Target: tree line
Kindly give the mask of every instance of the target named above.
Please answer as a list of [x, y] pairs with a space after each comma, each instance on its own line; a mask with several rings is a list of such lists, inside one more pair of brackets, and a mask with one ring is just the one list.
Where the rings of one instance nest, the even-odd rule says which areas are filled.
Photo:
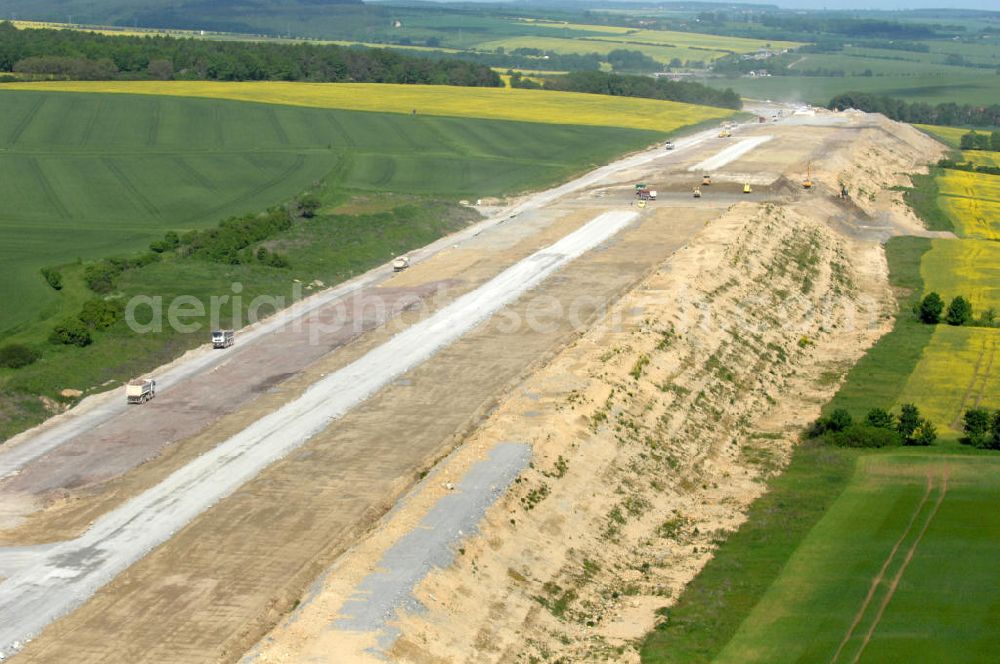
[[968, 133], [962, 135], [960, 142], [961, 149], [966, 150], [1000, 151], [1000, 131], [994, 131], [990, 133], [980, 133], [970, 129]]
[[977, 407], [965, 411], [963, 415], [963, 431], [965, 435], [960, 441], [978, 448], [1000, 450], [1000, 409], [992, 412], [985, 408]]
[[937, 292], [930, 292], [915, 305], [914, 312], [920, 321], [926, 324], [935, 325], [942, 322], [954, 326], [968, 326], [993, 327], [997, 320], [997, 312], [992, 308], [988, 308], [980, 312], [979, 318], [975, 318], [973, 308], [968, 299], [961, 295], [955, 296], [946, 307], [944, 301]]
[[686, 81], [675, 81], [659, 78], [598, 72], [575, 72], [564, 75], [546, 77], [543, 89], [631, 97], [636, 97], [691, 103], [739, 110], [742, 106], [742, 101], [739, 95], [731, 89], [720, 90], [698, 83]]
[[930, 446], [937, 438], [937, 430], [933, 423], [922, 417], [916, 405], [907, 403], [902, 405], [898, 415], [882, 408], [873, 408], [869, 410], [863, 422], [855, 422], [849, 412], [843, 409], [836, 409], [827, 416], [821, 417], [814, 422], [806, 432], [807, 437], [820, 439], [827, 443], [840, 447], [877, 448], [900, 445], [915, 446]]
[[830, 110], [858, 109], [866, 112], [881, 113], [892, 119], [910, 123], [961, 126], [1000, 127], [1000, 103], [987, 106], [978, 106], [948, 102], [935, 105], [922, 102], [907, 102], [890, 97], [858, 92], [849, 92], [834, 97], [827, 106]]
[[106, 35], [85, 31], [37, 29], [18, 30], [8, 21], [0, 24], [0, 71], [31, 77], [56, 77], [87, 80], [128, 79], [167, 79], [232, 81], [265, 80], [325, 82], [364, 82], [455, 85], [460, 86], [501, 87], [499, 75], [486, 65], [453, 58], [432, 59], [407, 55], [392, 50], [330, 45], [227, 41], [214, 41], [166, 36]]

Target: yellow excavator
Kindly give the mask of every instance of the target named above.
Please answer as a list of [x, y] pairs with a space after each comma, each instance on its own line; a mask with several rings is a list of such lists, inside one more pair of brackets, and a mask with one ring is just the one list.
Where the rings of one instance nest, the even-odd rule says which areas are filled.
[[746, 182], [743, 187], [743, 192], [744, 194], [748, 194], [752, 193], [752, 189], [750, 183]]
[[813, 186], [813, 182], [811, 179], [811, 161], [807, 165], [807, 175], [805, 179], [802, 184], [805, 190], [811, 189]]

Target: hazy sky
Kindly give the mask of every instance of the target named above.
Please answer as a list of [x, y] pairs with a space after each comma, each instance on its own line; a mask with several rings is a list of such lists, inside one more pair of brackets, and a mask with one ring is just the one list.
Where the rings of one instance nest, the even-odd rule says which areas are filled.
[[[900, 9], [951, 8], [979, 9], [1000, 11], [1000, 0], [770, 0], [771, 3], [790, 8], [815, 9], [883, 9], [893, 10]], [[760, 0], [766, 2], [769, 0]]]

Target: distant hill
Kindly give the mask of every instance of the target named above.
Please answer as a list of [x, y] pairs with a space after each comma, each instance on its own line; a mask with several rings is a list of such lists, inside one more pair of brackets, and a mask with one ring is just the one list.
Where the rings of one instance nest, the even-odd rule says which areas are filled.
[[269, 34], [282, 34], [291, 27], [304, 25], [315, 19], [328, 18], [331, 12], [350, 7], [365, 12], [362, 0], [21, 0], [5, 0], [0, 11], [0, 18], [77, 23], [188, 29]]

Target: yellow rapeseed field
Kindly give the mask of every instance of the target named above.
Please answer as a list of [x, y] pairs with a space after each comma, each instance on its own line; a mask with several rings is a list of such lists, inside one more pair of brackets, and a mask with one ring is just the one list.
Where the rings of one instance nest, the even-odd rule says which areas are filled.
[[974, 239], [955, 240], [951, 239], [934, 239], [931, 250], [924, 254], [921, 263], [921, 273], [927, 292], [936, 291], [947, 301], [958, 294], [970, 300], [976, 315], [990, 307], [1000, 312], [1000, 242]]
[[941, 208], [952, 220], [959, 236], [995, 240], [1000, 239], [1000, 176], [953, 170], [946, 170], [944, 174], [937, 178], [940, 194], [938, 201]]
[[1000, 176], [966, 171], [952, 170], [945, 170], [944, 174], [937, 178], [941, 195], [975, 198], [983, 200], [1000, 202]]
[[1000, 202], [951, 196], [943, 196], [938, 199], [940, 207], [953, 221], [957, 234], [962, 237], [994, 240], [1000, 240]]
[[797, 42], [754, 39], [683, 32], [652, 30], [639, 30], [620, 37], [594, 37], [594, 39], [609, 40], [619, 40], [623, 42], [634, 43], [657, 44], [740, 53], [750, 53], [765, 47], [769, 44], [772, 49], [794, 48], [803, 45]]
[[553, 29], [564, 29], [583, 32], [595, 32], [609, 34], [626, 34], [634, 30], [631, 28], [616, 26], [612, 26], [585, 24], [579, 24], [564, 22], [527, 18], [519, 18], [516, 23], [533, 27]]
[[90, 26], [53, 22], [28, 21], [16, 20], [12, 22], [15, 27], [19, 29], [42, 29], [65, 30], [73, 30], [98, 33], [98, 34], [124, 36], [146, 36], [155, 32], [151, 30], [147, 31], [142, 31], [122, 28]]
[[965, 160], [977, 166], [985, 166], [1000, 167], [1000, 152], [992, 152], [977, 150], [967, 150], [962, 153]]
[[476, 44], [475, 49], [483, 51], [493, 51], [500, 47], [510, 51], [521, 48], [530, 48], [546, 50], [561, 54], [586, 54], [595, 53], [606, 55], [612, 51], [625, 48], [640, 52], [664, 64], [669, 63], [674, 57], [683, 60], [713, 60], [727, 55], [728, 51], [699, 49], [681, 45], [636, 43], [624, 41], [630, 39], [629, 35], [611, 37], [574, 38], [550, 37], [517, 36], [496, 40], [491, 40]]
[[968, 133], [968, 129], [934, 125], [916, 124], [914, 126], [931, 135], [942, 142], [954, 148], [959, 148], [961, 136]]
[[938, 325], [929, 344], [924, 348], [921, 358], [899, 397], [897, 404], [912, 402], [945, 433], [948, 429], [961, 430], [961, 416], [965, 409], [977, 406], [992, 409], [1000, 408], [1000, 328], [957, 327]]
[[75, 92], [164, 95], [223, 99], [322, 108], [399, 113], [416, 113], [439, 116], [466, 117], [544, 123], [620, 127], [668, 132], [687, 125], [733, 115], [729, 110], [682, 103], [588, 94], [519, 89], [356, 83], [236, 82], [230, 83], [203, 81], [53, 81], [49, 82], [0, 84], [0, 90], [24, 89]]

